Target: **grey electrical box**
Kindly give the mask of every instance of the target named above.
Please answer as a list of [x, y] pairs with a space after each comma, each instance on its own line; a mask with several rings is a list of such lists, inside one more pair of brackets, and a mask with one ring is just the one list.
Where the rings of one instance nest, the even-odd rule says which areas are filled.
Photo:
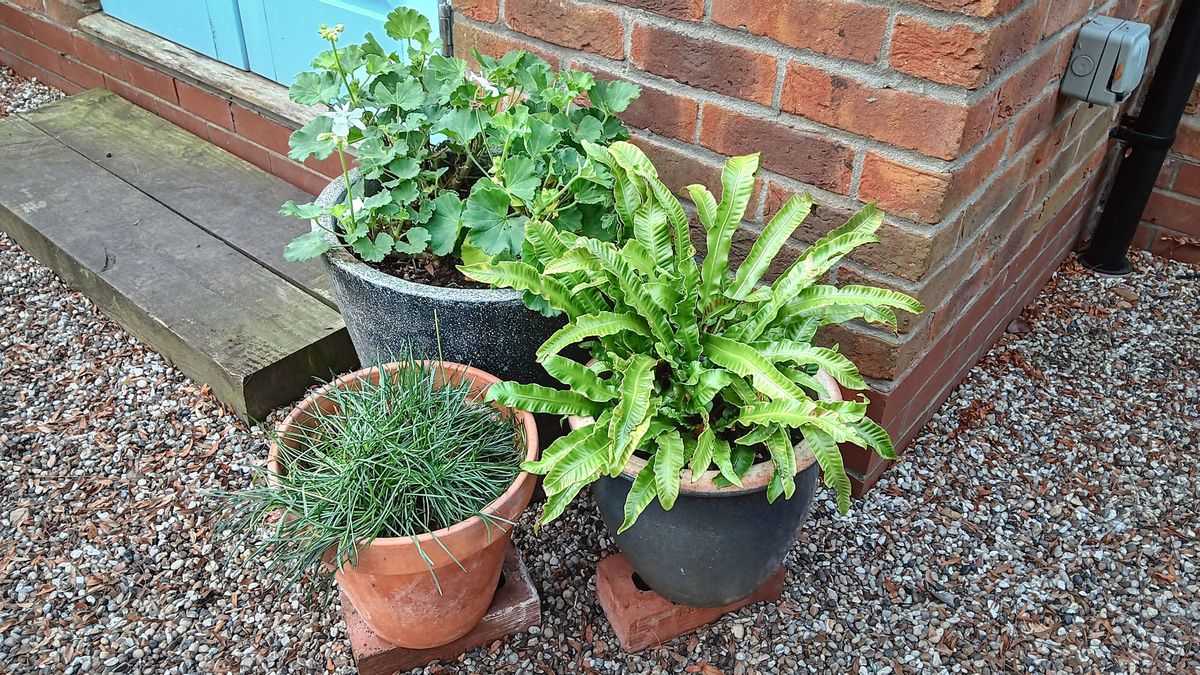
[[1099, 105], [1111, 105], [1127, 98], [1142, 80], [1150, 45], [1151, 27], [1146, 24], [1101, 16], [1093, 19], [1081, 28], [1069, 62], [1061, 83], [1061, 92], [1066, 95]]

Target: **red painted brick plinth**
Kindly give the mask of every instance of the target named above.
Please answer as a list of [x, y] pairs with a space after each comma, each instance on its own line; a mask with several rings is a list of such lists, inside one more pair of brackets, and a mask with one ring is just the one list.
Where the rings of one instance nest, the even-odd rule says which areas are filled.
[[623, 554], [617, 553], [604, 558], [598, 565], [596, 583], [599, 601], [624, 650], [631, 653], [661, 644], [718, 620], [721, 616], [752, 604], [779, 600], [787, 571], [782, 566], [748, 598], [730, 605], [714, 608], [697, 608], [674, 603], [652, 591], [639, 589], [635, 583], [633, 569]]
[[514, 548], [510, 547], [502, 570], [502, 582], [495, 595], [491, 607], [478, 626], [462, 638], [446, 645], [427, 649], [412, 649], [396, 646], [386, 642], [374, 634], [358, 614], [344, 594], [340, 597], [353, 653], [359, 672], [363, 675], [389, 675], [398, 671], [406, 671], [438, 660], [449, 661], [468, 651], [540, 624], [540, 598], [524, 564]]

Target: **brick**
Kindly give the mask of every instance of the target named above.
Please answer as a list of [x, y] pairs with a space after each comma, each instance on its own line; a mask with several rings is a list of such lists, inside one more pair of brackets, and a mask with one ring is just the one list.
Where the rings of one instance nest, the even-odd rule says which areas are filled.
[[1149, 222], [1187, 235], [1191, 237], [1200, 237], [1200, 200], [1191, 199], [1156, 190], [1152, 194], [1143, 213], [1143, 219]]
[[1184, 121], [1177, 130], [1177, 136], [1171, 150], [1180, 155], [1193, 158], [1200, 159], [1200, 122]]
[[496, 34], [487, 30], [482, 30], [465, 22], [459, 21], [453, 23], [453, 34], [455, 50], [455, 54], [460, 57], [470, 59], [471, 49], [476, 49], [482, 54], [498, 58], [513, 50], [526, 50], [549, 62], [553, 66], [557, 66], [558, 60], [556, 56], [527, 42], [520, 41]]
[[967, 108], [934, 98], [889, 88], [878, 88], [801, 63], [794, 62], [788, 65], [780, 100], [781, 109], [821, 123], [943, 159], [954, 159], [959, 155], [965, 134], [968, 114]]
[[1155, 182], [1155, 187], [1166, 189], [1170, 189], [1173, 185], [1179, 170], [1181, 161], [1179, 158], [1168, 156], [1161, 168]]
[[[320, 175], [324, 176], [327, 182], [333, 178], [342, 176], [343, 172], [340, 160], [336, 152], [324, 160], [318, 160], [314, 158], [310, 158], [304, 162], [304, 166]], [[348, 168], [353, 166], [353, 161], [349, 154], [346, 159]]]
[[[690, 143], [694, 139], [698, 115], [698, 103], [693, 97], [676, 94], [647, 84], [639, 84], [642, 92], [620, 116], [627, 126], [636, 129], [647, 129], [657, 134]], [[576, 63], [573, 67], [591, 72], [600, 80], [608, 81], [622, 78], [617, 74]]]
[[857, 366], [863, 375], [884, 380], [892, 379], [901, 373], [921, 355], [928, 342], [927, 324], [904, 336], [890, 336], [885, 339], [851, 324], [825, 326], [819, 330], [815, 342], [823, 346], [836, 346]]
[[1031, 101], [1035, 99], [1047, 86], [1061, 74], [1059, 48], [1054, 47], [1010, 75], [1000, 87], [999, 102], [994, 128], [1016, 115]]
[[939, 222], [945, 214], [945, 203], [950, 189], [953, 176], [949, 173], [923, 170], [890, 160], [869, 151], [865, 158], [859, 186], [858, 199], [865, 201], [874, 201], [885, 211], [894, 215], [916, 221], [931, 223]]
[[34, 17], [30, 19], [31, 37], [45, 45], [62, 53], [69, 53], [73, 51], [74, 41], [71, 32], [54, 23]]
[[79, 61], [91, 67], [113, 76], [124, 77], [124, 67], [121, 57], [113, 51], [93, 41], [81, 33], [75, 33], [73, 37], [74, 43], [73, 53]]
[[984, 17], [991, 17], [1003, 15], [1021, 4], [1022, 0], [908, 0], [914, 4], [921, 5], [944, 11]]
[[1088, 13], [1094, 0], [1054, 0], [1046, 4], [1048, 5], [1042, 32], [1043, 37], [1056, 33], [1071, 24], [1081, 21]]
[[642, 70], [692, 86], [766, 105], [772, 102], [776, 78], [776, 60], [772, 56], [703, 38], [692, 37], [673, 30], [639, 24], [634, 28], [631, 54], [632, 62]]
[[1189, 163], [1180, 163], [1174, 182], [1174, 190], [1181, 194], [1196, 198], [1200, 198], [1200, 165]]
[[[920, 280], [951, 251], [957, 239], [957, 231], [946, 228], [925, 232], [901, 226], [886, 219], [878, 233], [880, 243], [867, 245], [855, 250], [848, 258], [873, 269], [911, 281]], [[832, 229], [842, 224], [851, 216], [851, 212], [815, 205], [813, 210], [792, 238], [810, 244]], [[769, 220], [795, 192], [773, 181], [768, 187], [766, 205], [764, 209], [764, 220]]]
[[1049, 92], [1019, 115], [1013, 134], [1013, 140], [1010, 153], [1017, 154], [1045, 129], [1049, 127], [1056, 114], [1059, 98], [1056, 92]]
[[624, 27], [619, 16], [611, 10], [600, 6], [579, 4], [570, 0], [507, 0], [505, 7], [505, 17], [508, 25], [519, 32], [556, 44], [570, 48], [594, 53], [613, 59], [622, 59], [624, 52]]
[[1180, 237], [1170, 232], [1158, 232], [1150, 247], [1150, 251], [1156, 255], [1193, 264], [1200, 264], [1200, 245], [1194, 238]]
[[178, 107], [164, 102], [158, 106], [158, 114], [165, 119], [195, 135], [205, 140], [209, 140], [209, 130], [210, 124], [203, 119]]
[[977, 32], [965, 24], [957, 24], [944, 28], [931, 25], [913, 17], [899, 16], [894, 25], [889, 55], [889, 66], [897, 71], [942, 83], [975, 89], [987, 82], [991, 70], [989, 61], [991, 33]]
[[157, 99], [140, 89], [132, 86], [121, 80], [106, 74], [104, 77], [105, 83], [105, 88], [115, 93], [130, 102], [151, 112], [157, 113]]
[[704, 13], [704, 0], [612, 0], [613, 2], [659, 14], [685, 20], [698, 20], [702, 18]]
[[632, 140], [634, 144], [641, 148], [655, 165], [661, 181], [676, 194], [687, 197], [685, 186], [692, 184], [700, 184], [705, 186], [715, 195], [720, 195], [720, 178], [722, 168], [720, 164], [700, 158], [695, 151], [682, 151], [662, 143], [658, 143], [643, 137], [635, 136]]
[[44, 10], [44, 8], [42, 0], [11, 0], [16, 4], [27, 9], [40, 13]]
[[26, 60], [45, 69], [50, 72], [57, 73], [62, 71], [62, 61], [63, 57], [60, 52], [34, 40], [28, 39], [18, 43], [21, 56]]
[[181, 80], [176, 80], [176, 88], [180, 107], [198, 116], [229, 130], [234, 129], [230, 100], [216, 95]]
[[1187, 104], [1185, 108], [1185, 114], [1189, 115], [1193, 115], [1200, 111], [1200, 81], [1198, 81], [1196, 85], [1194, 85]]
[[103, 73], [68, 57], [62, 59], [63, 74], [66, 78], [86, 89], [99, 88], [104, 87], [104, 78]]
[[210, 124], [208, 132], [210, 142], [238, 157], [249, 162], [266, 171], [271, 171], [270, 155], [266, 149], [256, 144], [250, 142], [244, 138], [219, 126]]
[[889, 16], [888, 9], [839, 0], [713, 0], [712, 17], [714, 22], [734, 28], [744, 28], [753, 34], [767, 37], [788, 46], [868, 63], [876, 63], [879, 59]]
[[489, 23], [496, 23], [499, 18], [499, 5], [498, 0], [454, 0], [453, 5], [455, 12], [480, 22]]
[[155, 68], [131, 59], [122, 58], [126, 80], [130, 85], [142, 89], [159, 98], [174, 103], [178, 103], [175, 81], [171, 76]]
[[974, 156], [952, 172], [952, 183], [942, 210], [947, 214], [955, 209], [970, 195], [983, 185], [1003, 159], [1010, 131], [1004, 130], [976, 152]]
[[16, 7], [0, 2], [0, 26], [6, 27], [19, 34], [23, 35], [27, 35], [31, 34], [31, 18], [29, 14]]
[[265, 147], [279, 154], [286, 155], [290, 149], [288, 141], [292, 132], [292, 128], [235, 104], [231, 107], [234, 124], [234, 128], [239, 135], [257, 144]]
[[283, 156], [273, 153], [269, 153], [270, 171], [273, 175], [277, 176], [314, 196], [319, 194], [329, 183], [329, 179]]
[[779, 122], [750, 116], [730, 110], [716, 104], [704, 103], [702, 111], [701, 144], [715, 151], [730, 156], [761, 152], [763, 166], [767, 169], [804, 183], [842, 194], [848, 194], [849, 190], [854, 153], [853, 149], [818, 134], [797, 130]]

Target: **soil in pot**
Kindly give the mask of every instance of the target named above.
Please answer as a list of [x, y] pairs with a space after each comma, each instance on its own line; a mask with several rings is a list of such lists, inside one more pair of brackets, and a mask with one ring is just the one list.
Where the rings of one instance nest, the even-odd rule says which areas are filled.
[[[421, 649], [447, 644], [468, 633], [485, 615], [496, 589], [511, 534], [511, 525], [504, 521], [515, 521], [529, 502], [535, 486], [535, 477], [520, 471], [510, 486], [478, 515], [439, 530], [413, 536], [376, 538], [358, 549], [352, 565], [342, 565], [335, 575], [339, 584], [365, 622], [384, 640], [403, 647]], [[329, 396], [332, 387], [354, 388], [364, 381], [379, 382], [380, 370], [371, 368], [341, 378], [322, 388], [298, 405], [279, 427], [279, 444], [297, 443], [302, 430], [313, 424], [318, 411], [328, 414], [337, 411], [337, 403]], [[414, 362], [421, 367], [437, 367], [441, 383], [469, 383], [473, 400], [499, 379], [480, 370], [453, 363]], [[525, 460], [537, 458], [538, 436], [532, 414], [497, 407], [514, 416], [521, 431]], [[280, 445], [272, 444], [269, 469], [276, 474], [282, 470]], [[382, 368], [391, 374], [404, 365], [391, 363]]]

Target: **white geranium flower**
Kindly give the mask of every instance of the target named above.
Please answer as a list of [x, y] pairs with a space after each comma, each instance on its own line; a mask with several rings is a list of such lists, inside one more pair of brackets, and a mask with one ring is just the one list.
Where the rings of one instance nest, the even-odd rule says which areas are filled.
[[359, 108], [351, 109], [349, 103], [337, 105], [336, 104], [328, 111], [321, 114], [332, 119], [331, 133], [341, 139], [346, 139], [352, 126], [365, 131], [365, 124], [361, 119], [366, 110]]
[[475, 84], [492, 96], [498, 96], [501, 92], [481, 74], [473, 72], [468, 72], [466, 76], [468, 80]]

